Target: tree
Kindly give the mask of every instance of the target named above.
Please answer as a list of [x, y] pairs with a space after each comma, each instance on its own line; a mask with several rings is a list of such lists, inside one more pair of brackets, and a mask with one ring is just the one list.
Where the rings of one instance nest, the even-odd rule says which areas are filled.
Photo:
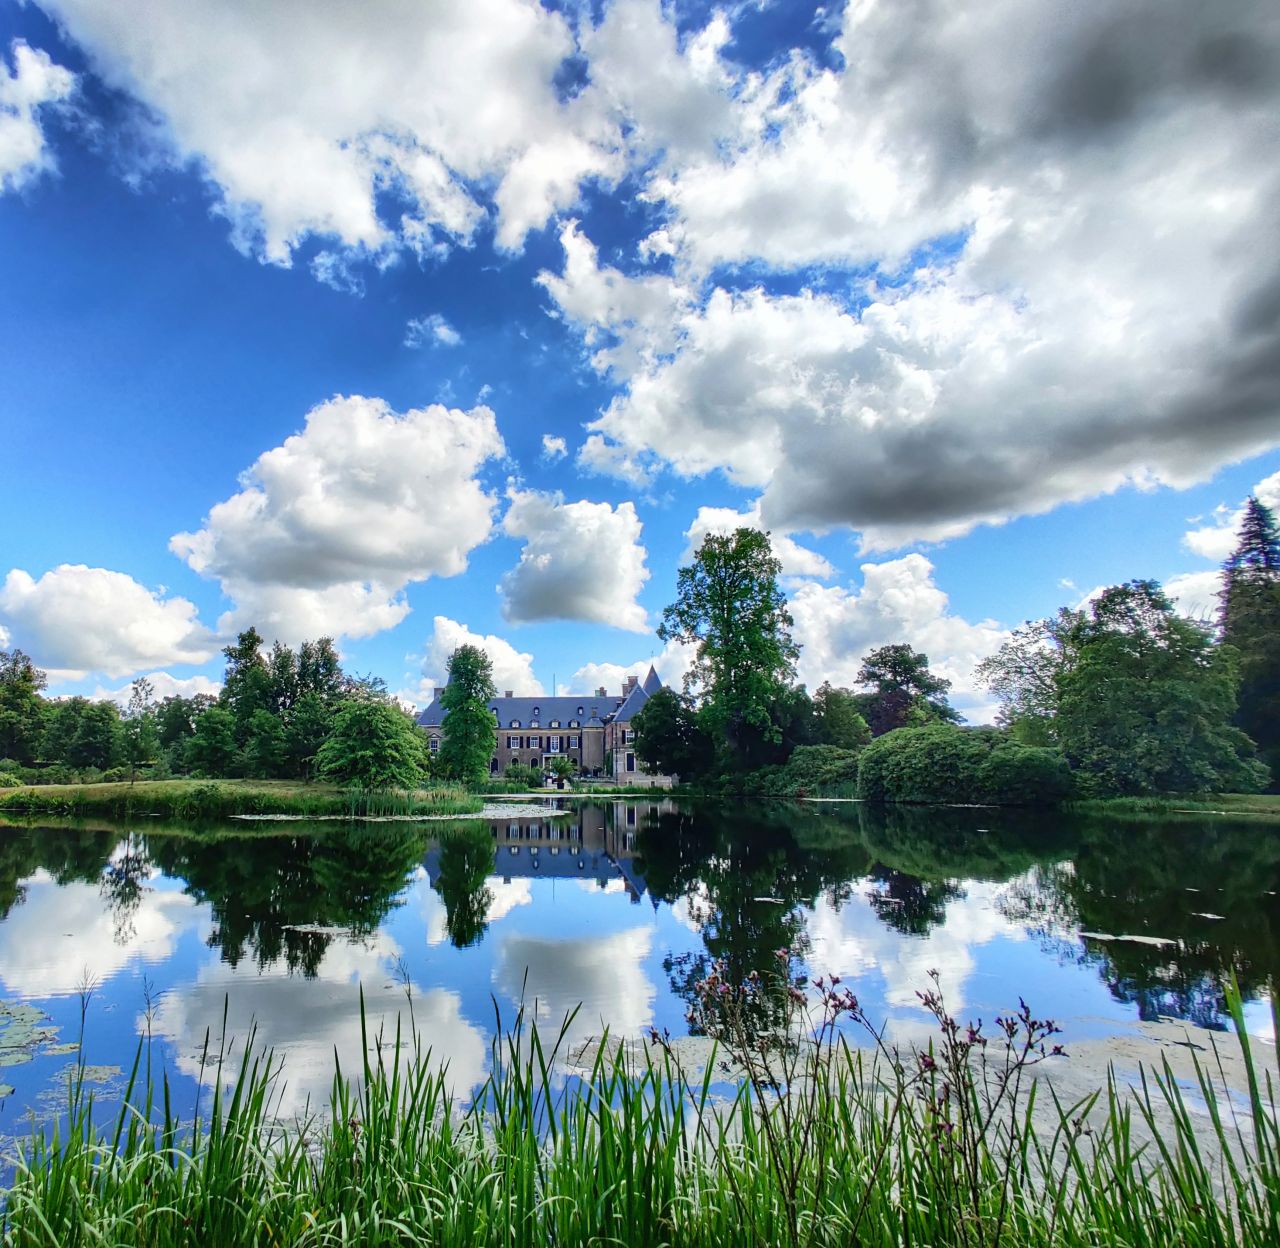
[[550, 761], [550, 772], [557, 781], [570, 781], [577, 771], [575, 762], [571, 757], [564, 755], [554, 756]]
[[1239, 699], [1235, 723], [1255, 742], [1262, 758], [1271, 771], [1272, 785], [1280, 783], [1280, 528], [1272, 511], [1252, 496], [1246, 504], [1237, 546], [1224, 565], [1223, 586], [1220, 595], [1220, 623], [1224, 642], [1234, 647], [1239, 655]]
[[859, 707], [874, 737], [904, 726], [918, 726], [932, 722], [958, 722], [960, 717], [945, 699], [952, 682], [931, 673], [927, 655], [914, 651], [909, 645], [900, 643], [880, 647], [866, 654], [855, 683], [870, 691], [859, 697]]
[[45, 704], [40, 694], [47, 684], [47, 677], [21, 649], [9, 651], [0, 649], [0, 758], [8, 758], [25, 765], [34, 762], [39, 754], [44, 722]]
[[828, 682], [823, 682], [813, 699], [816, 726], [817, 744], [833, 746], [846, 750], [858, 750], [871, 739], [870, 728], [859, 710], [857, 697], [849, 689], [834, 687]]
[[197, 694], [188, 699], [174, 694], [162, 700], [156, 710], [156, 723], [159, 743], [162, 748], [168, 749], [182, 744], [194, 734], [196, 722], [199, 716], [217, 703], [217, 699], [208, 694]]
[[185, 763], [189, 769], [203, 776], [218, 777], [230, 775], [235, 769], [239, 753], [236, 737], [236, 724], [234, 714], [224, 706], [218, 705], [205, 710], [195, 722], [194, 730], [185, 747]]
[[715, 762], [715, 745], [702, 729], [691, 699], [665, 687], [652, 694], [632, 721], [636, 757], [646, 770], [660, 774], [678, 776], [687, 781], [699, 778], [710, 772]]
[[492, 839], [484, 828], [464, 828], [446, 832], [439, 840], [439, 870], [432, 886], [444, 901], [446, 912], [446, 929], [453, 947], [462, 949], [477, 943], [486, 931], [488, 911], [494, 897], [486, 881], [495, 870], [496, 850]]
[[66, 754], [66, 761], [73, 767], [105, 770], [118, 764], [122, 756], [123, 748], [120, 711], [115, 703], [82, 700], [75, 731]]
[[286, 761], [290, 774], [310, 778], [316, 755], [332, 728], [334, 712], [330, 703], [318, 692], [309, 690], [300, 695], [284, 720], [284, 747]]
[[255, 711], [272, 709], [272, 679], [261, 651], [264, 639], [253, 627], [240, 633], [235, 644], [224, 648], [223, 653], [227, 660], [222, 691], [219, 700], [222, 706], [231, 712], [235, 721], [237, 742], [242, 744], [247, 740], [250, 722]]
[[1062, 607], [1054, 617], [1024, 624], [992, 655], [978, 664], [974, 674], [1001, 702], [998, 722], [1010, 729], [1016, 739], [1027, 745], [1047, 745], [1056, 742], [1056, 718], [1060, 679], [1074, 661], [1073, 642], [1083, 618], [1081, 612]]
[[1082, 615], [1067, 643], [1075, 657], [1058, 676], [1057, 734], [1069, 762], [1097, 792], [1109, 794], [1250, 791], [1266, 785], [1265, 768], [1255, 759], [1253, 743], [1233, 725], [1238, 685], [1237, 654], [1232, 646], [1214, 646], [1210, 628], [1179, 616], [1157, 582], [1135, 581], [1105, 590]]
[[439, 753], [439, 764], [445, 777], [464, 783], [480, 784], [488, 775], [495, 747], [495, 716], [488, 704], [495, 695], [491, 660], [481, 648], [463, 644], [448, 659], [448, 678], [441, 701], [443, 711], [442, 738]]
[[154, 687], [146, 677], [140, 677], [132, 683], [130, 696], [122, 728], [122, 738], [125, 757], [130, 769], [130, 784], [134, 784], [139, 766], [154, 761], [159, 750], [159, 738], [156, 720], [156, 710], [153, 703]]
[[722, 747], [727, 764], [739, 768], [749, 765], [759, 745], [780, 742], [783, 734], [775, 713], [781, 694], [792, 686], [799, 651], [790, 634], [793, 621], [777, 581], [782, 565], [773, 554], [768, 533], [742, 527], [729, 535], [709, 534], [691, 564], [679, 570], [676, 602], [665, 609], [658, 634], [661, 639], [696, 647], [694, 660], [685, 678], [685, 692], [700, 696], [699, 719], [705, 732]]
[[336, 715], [332, 732], [318, 751], [316, 761], [318, 774], [346, 787], [367, 791], [394, 789], [412, 790], [418, 787], [425, 763], [426, 740], [408, 715], [389, 701], [370, 698], [348, 700], [342, 704]]
[[285, 726], [281, 718], [267, 710], [257, 710], [251, 717], [243, 752], [245, 775], [256, 778], [280, 778], [286, 770], [288, 757]]

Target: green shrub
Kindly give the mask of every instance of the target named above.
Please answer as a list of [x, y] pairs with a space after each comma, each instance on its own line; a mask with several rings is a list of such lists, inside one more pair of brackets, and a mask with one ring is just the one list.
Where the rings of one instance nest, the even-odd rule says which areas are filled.
[[12, 788], [21, 787], [23, 783], [22, 779], [18, 776], [11, 772], [0, 771], [0, 788]]
[[998, 730], [961, 728], [944, 723], [894, 730], [876, 739], [859, 756], [857, 795], [867, 801], [1015, 805], [1051, 804], [1063, 800], [1071, 791], [1071, 774], [1058, 751], [1020, 745]]

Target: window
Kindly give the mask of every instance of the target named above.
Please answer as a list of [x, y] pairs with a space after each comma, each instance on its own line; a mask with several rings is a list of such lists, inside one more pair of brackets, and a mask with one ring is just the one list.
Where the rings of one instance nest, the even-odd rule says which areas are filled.
[[576, 713], [579, 718], [581, 718], [583, 714], [584, 708], [580, 705], [577, 709]]
[[552, 719], [549, 723], [549, 727], [554, 729], [561, 727], [559, 719]]
[[628, 752], [626, 755], [626, 772], [634, 772], [636, 769], [635, 754]]
[[431, 737], [429, 740], [429, 750], [434, 753], [439, 751], [440, 745], [440, 739], [436, 737]]
[[520, 748], [521, 738], [518, 736], [507, 735], [506, 744], [508, 750]]
[[570, 750], [579, 748], [579, 737], [576, 735], [570, 735], [568, 739], [568, 747]]
[[628, 745], [633, 744], [635, 737], [634, 731], [628, 728], [624, 730], [624, 744]]
[[535, 719], [540, 716], [540, 707], [536, 706], [532, 710], [532, 714]]
[[530, 721], [529, 727], [536, 728], [540, 727], [538, 719], [535, 718]]
[[499, 766], [499, 762], [497, 758], [493, 756], [490, 763], [490, 773], [495, 776], [498, 774]]
[[549, 736], [548, 743], [548, 748], [551, 753], [559, 753], [561, 749], [561, 737], [558, 735]]
[[537, 749], [541, 747], [541, 736], [530, 736], [527, 740], [528, 748]]
[[517, 719], [512, 719], [509, 724], [509, 727], [514, 728], [521, 728], [521, 721]]
[[580, 723], [577, 719], [569, 720], [569, 728], [576, 728], [580, 727]]

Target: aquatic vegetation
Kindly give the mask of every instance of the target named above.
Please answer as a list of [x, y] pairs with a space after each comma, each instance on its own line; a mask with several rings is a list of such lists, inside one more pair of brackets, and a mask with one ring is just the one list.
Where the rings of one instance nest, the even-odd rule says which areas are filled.
[[351, 818], [392, 815], [464, 815], [479, 811], [483, 801], [455, 787], [410, 792], [352, 790], [331, 785], [265, 781], [143, 781], [137, 784], [50, 785], [9, 790], [0, 795], [0, 814], [67, 817], [106, 816], [125, 818], [141, 815], [160, 816], [189, 820], [215, 820], [240, 815], [269, 815], [276, 814], [345, 816]]
[[[71, 1081], [65, 1123], [38, 1130], [18, 1163], [4, 1209], [5, 1243], [17, 1245], [409, 1245], [869, 1245], [1258, 1246], [1280, 1243], [1280, 1147], [1272, 1078], [1252, 1053], [1236, 989], [1226, 989], [1249, 1078], [1247, 1105], [1239, 1113], [1209, 1063], [1196, 1058], [1198, 1088], [1184, 1089], [1167, 1062], [1143, 1072], [1135, 1089], [1112, 1076], [1091, 1096], [1070, 1105], [1041, 1090], [1032, 1068], [1055, 1060], [1055, 1028], [1025, 1007], [985, 1027], [952, 1019], [935, 985], [920, 997], [937, 1025], [933, 1041], [898, 1050], [863, 1017], [856, 999], [838, 980], [807, 986], [790, 980], [785, 949], [776, 972], [737, 984], [714, 970], [699, 985], [694, 1009], [715, 1041], [701, 1075], [687, 1073], [678, 1042], [656, 1034], [647, 1046], [598, 1042], [586, 1067], [573, 1070], [564, 1051], [569, 1022], [554, 1035], [519, 1017], [493, 1045], [490, 1076], [467, 1107], [459, 1106], [410, 1015], [406, 1034], [364, 1036], [366, 1059], [357, 1083], [335, 1070], [330, 1116], [285, 1125], [276, 1119], [282, 1064], [251, 1046], [236, 1079], [224, 1078], [219, 1054], [205, 1052], [212, 1105], [192, 1121], [180, 1122], [167, 1085], [147, 1086], [140, 1045], [118, 1116], [100, 1126], [86, 1078]], [[751, 1026], [762, 998], [783, 1001], [782, 1027]], [[848, 1023], [868, 1029], [870, 1048], [849, 1044]], [[1193, 1113], [1192, 1095], [1203, 1097], [1208, 1114]]]

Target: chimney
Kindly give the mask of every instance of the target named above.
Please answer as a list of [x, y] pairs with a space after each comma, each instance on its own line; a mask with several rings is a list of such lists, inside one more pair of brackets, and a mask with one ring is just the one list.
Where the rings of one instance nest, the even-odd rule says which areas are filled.
[[596, 689], [596, 696], [600, 698], [605, 698], [608, 696], [606, 687], [601, 686]]
[[504, 693], [504, 698], [509, 699], [513, 698], [513, 690], [505, 690]]
[[628, 677], [623, 687], [623, 698], [625, 699], [636, 686], [638, 682], [638, 678], [633, 674]]
[[445, 690], [444, 687], [434, 687], [434, 700], [440, 700]]

